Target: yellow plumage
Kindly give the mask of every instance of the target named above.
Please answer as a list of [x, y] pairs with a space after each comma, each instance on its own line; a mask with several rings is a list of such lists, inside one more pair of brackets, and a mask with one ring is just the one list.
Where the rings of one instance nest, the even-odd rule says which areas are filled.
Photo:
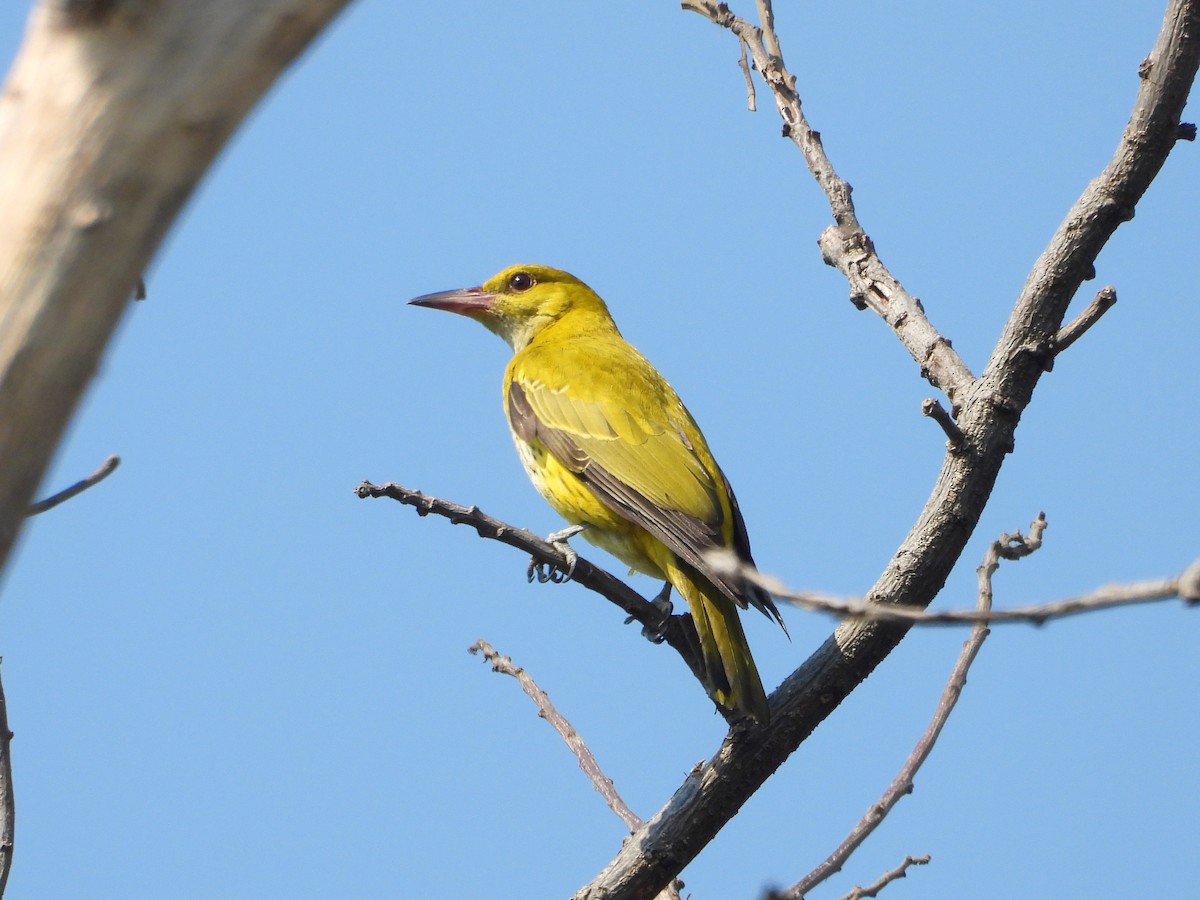
[[505, 410], [521, 460], [538, 491], [569, 523], [588, 526], [582, 535], [638, 571], [669, 582], [687, 602], [699, 636], [711, 695], [718, 704], [764, 723], [768, 717], [766, 697], [737, 613], [749, 603], [783, 624], [769, 596], [755, 588], [715, 574], [703, 558], [706, 550], [728, 547], [749, 563], [751, 556], [745, 528], [733, 494], [694, 420], [662, 375], [621, 336], [601, 298], [580, 281], [562, 270], [530, 265], [507, 268], [478, 288], [427, 295], [412, 302], [468, 315], [503, 337], [515, 351], [503, 378]]

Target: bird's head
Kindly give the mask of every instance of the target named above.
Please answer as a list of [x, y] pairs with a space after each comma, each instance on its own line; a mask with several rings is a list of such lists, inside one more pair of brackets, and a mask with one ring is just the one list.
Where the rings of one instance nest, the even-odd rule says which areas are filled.
[[445, 310], [475, 319], [500, 336], [516, 351], [521, 350], [546, 328], [568, 316], [580, 322], [593, 321], [612, 327], [612, 321], [603, 300], [583, 282], [564, 271], [540, 265], [516, 265], [503, 270], [478, 287], [446, 291], [424, 295], [408, 301], [413, 305]]

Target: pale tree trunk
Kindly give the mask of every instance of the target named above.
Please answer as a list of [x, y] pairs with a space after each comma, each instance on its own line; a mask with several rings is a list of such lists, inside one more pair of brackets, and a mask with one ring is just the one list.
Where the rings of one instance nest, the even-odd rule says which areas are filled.
[[349, 0], [91, 0], [45, 2], [34, 7], [23, 43], [0, 98], [0, 567], [7, 560], [32, 498], [64, 430], [142, 274], [187, 198], [233, 131], [279, 75], [346, 4]]

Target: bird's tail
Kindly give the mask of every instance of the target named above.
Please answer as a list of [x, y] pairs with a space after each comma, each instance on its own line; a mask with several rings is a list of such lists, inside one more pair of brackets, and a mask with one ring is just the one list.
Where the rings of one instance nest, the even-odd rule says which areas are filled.
[[704, 665], [708, 677], [710, 693], [716, 703], [727, 710], [743, 712], [759, 724], [767, 724], [769, 717], [767, 697], [743, 630], [737, 606], [721, 592], [684, 564], [678, 564], [669, 571], [669, 580], [687, 602], [699, 637]]

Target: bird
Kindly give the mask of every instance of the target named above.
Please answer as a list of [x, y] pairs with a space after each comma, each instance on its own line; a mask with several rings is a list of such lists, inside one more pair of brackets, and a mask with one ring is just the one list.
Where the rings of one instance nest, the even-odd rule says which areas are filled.
[[479, 286], [427, 294], [409, 301], [411, 305], [453, 312], [479, 322], [506, 341], [514, 353], [503, 374], [503, 404], [518, 454], [531, 481], [550, 506], [573, 526], [550, 537], [555, 539], [578, 533], [635, 570], [665, 582], [660, 600], [666, 602], [672, 587], [685, 599], [697, 631], [709, 697], [736, 720], [747, 718], [760, 725], [770, 721], [767, 697], [737, 611], [752, 606], [787, 630], [768, 592], [710, 564], [708, 551], [731, 551], [743, 564], [754, 565], [745, 523], [730, 485], [691, 414], [661, 373], [621, 335], [603, 299], [585, 283], [565, 271], [541, 265], [515, 265], [504, 269]]

